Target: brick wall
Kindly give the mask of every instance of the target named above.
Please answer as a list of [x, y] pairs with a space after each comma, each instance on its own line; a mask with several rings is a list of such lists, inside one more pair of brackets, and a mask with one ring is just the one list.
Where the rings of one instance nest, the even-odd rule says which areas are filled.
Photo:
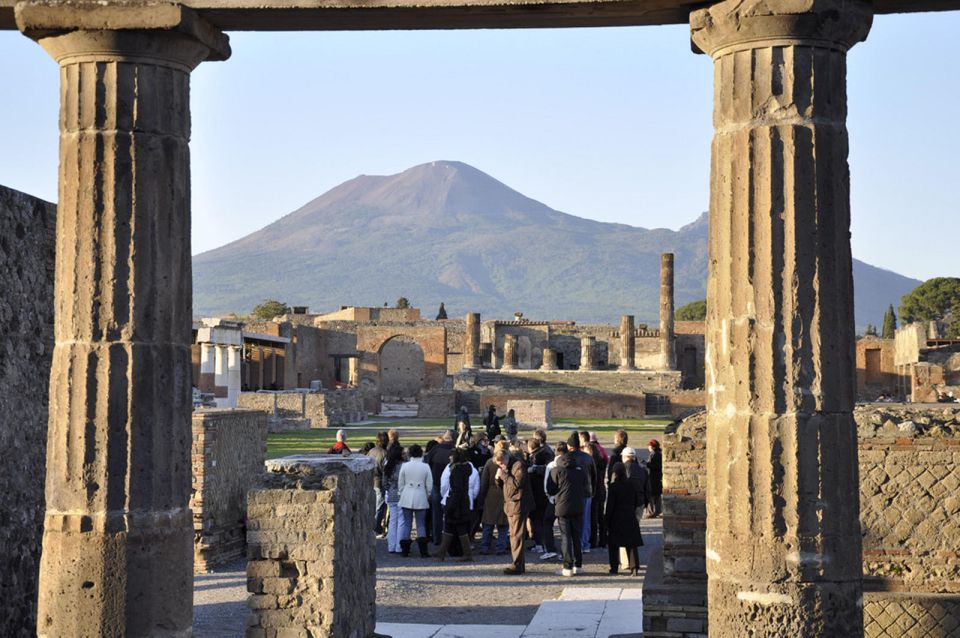
[[374, 511], [373, 482], [373, 460], [366, 457], [341, 457], [315, 455], [311, 457], [277, 459], [269, 462], [261, 485], [249, 493], [248, 568], [249, 613], [247, 638], [306, 637], [368, 638], [374, 631], [376, 578], [375, 541], [368, 516], [356, 514]]
[[53, 345], [53, 279], [56, 206], [6, 187], [0, 187], [0, 388], [0, 448], [4, 454], [0, 483], [0, 636], [35, 636], [37, 590], [44, 507], [44, 477], [47, 422], [47, 402], [50, 362]]
[[522, 427], [533, 428], [544, 428], [548, 429], [552, 427], [552, 404], [550, 400], [515, 400], [513, 401], [508, 401], [506, 405], [508, 411], [512, 409], [515, 411], [515, 417], [518, 423]]
[[267, 415], [268, 428], [270, 432], [277, 432], [301, 429], [335, 427], [351, 422], [362, 421], [367, 417], [363, 407], [363, 397], [358, 389], [349, 388], [311, 393], [303, 392], [253, 392], [241, 393], [238, 397], [238, 408], [263, 412]]
[[263, 473], [267, 434], [266, 415], [262, 412], [247, 410], [201, 410], [193, 413], [192, 470], [192, 490], [190, 504], [193, 514], [195, 536], [194, 568], [196, 572], [208, 571], [213, 567], [242, 557], [244, 552], [247, 491]]

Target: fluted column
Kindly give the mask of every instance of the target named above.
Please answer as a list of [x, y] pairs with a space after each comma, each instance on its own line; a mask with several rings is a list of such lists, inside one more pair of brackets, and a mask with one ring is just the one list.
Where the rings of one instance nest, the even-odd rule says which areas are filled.
[[660, 283], [660, 350], [661, 370], [676, 370], [676, 364], [674, 322], [674, 253], [662, 253], [661, 258]]
[[590, 371], [596, 369], [596, 338], [593, 336], [585, 336], [581, 338], [581, 351], [580, 370]]
[[862, 636], [861, 557], [856, 429], [852, 417], [854, 394], [854, 334], [846, 118], [845, 61], [847, 48], [864, 39], [872, 22], [869, 5], [858, 0], [728, 0], [690, 14], [694, 44], [712, 56], [715, 64], [714, 137], [712, 152], [707, 333], [708, 442], [707, 548], [710, 635], [739, 637], [748, 626], [753, 636]]
[[[79, 11], [50, 11], [42, 5], [17, 5], [17, 24], [59, 62], [61, 83], [59, 196], [55, 288], [56, 338], [51, 375], [45, 522], [40, 580], [38, 634], [42, 636], [190, 636], [192, 621], [192, 524], [190, 511], [191, 299], [189, 131], [189, 76], [200, 60], [229, 55], [226, 38], [182, 8], [162, 4], [155, 11], [102, 4]], [[124, 31], [85, 30], [86, 24], [105, 28], [120, 23]], [[136, 30], [141, 20], [158, 30]]]
[[635, 364], [635, 337], [634, 316], [630, 315], [622, 315], [620, 323], [620, 359], [619, 370], [624, 371], [631, 371], [636, 369]]
[[480, 367], [480, 331], [481, 327], [480, 318], [480, 313], [468, 313], [466, 316], [466, 329], [464, 341], [463, 368], [475, 368]]
[[511, 334], [504, 335], [503, 348], [503, 356], [502, 369], [509, 370], [515, 369], [517, 364], [516, 347], [517, 340], [515, 335]]

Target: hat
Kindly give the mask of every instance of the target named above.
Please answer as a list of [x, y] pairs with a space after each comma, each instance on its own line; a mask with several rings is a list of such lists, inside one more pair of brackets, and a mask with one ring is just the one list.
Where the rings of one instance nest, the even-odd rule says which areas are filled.
[[631, 447], [624, 447], [621, 452], [621, 457], [632, 457], [636, 458], [637, 455], [635, 449]]
[[597, 442], [597, 436], [595, 432], [591, 432], [589, 438], [591, 442]]
[[656, 448], [659, 448], [660, 446], [659, 442], [655, 439], [651, 439], [648, 443], [648, 447], [649, 446]]

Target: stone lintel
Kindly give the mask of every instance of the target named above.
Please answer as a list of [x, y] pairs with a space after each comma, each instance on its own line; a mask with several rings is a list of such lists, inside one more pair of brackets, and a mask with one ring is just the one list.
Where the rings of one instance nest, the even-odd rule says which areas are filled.
[[[107, 32], [120, 31], [166, 31], [183, 35], [204, 47], [208, 50], [200, 60], [219, 61], [228, 59], [231, 53], [228, 37], [189, 8], [179, 4], [163, 2], [153, 3], [116, 2], [107, 3], [85, 2], [67, 3], [50, 0], [18, 3], [15, 7], [15, 18], [18, 29], [33, 40], [39, 40], [78, 31]], [[103, 52], [111, 55], [128, 54], [136, 57], [136, 53], [128, 51], [114, 51], [119, 47], [101, 46]], [[58, 61], [62, 59], [51, 52]]]

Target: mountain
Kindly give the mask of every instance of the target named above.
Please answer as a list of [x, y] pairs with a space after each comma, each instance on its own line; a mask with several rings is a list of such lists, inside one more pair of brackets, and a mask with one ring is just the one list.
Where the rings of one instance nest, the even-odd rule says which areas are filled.
[[[510, 188], [481, 171], [460, 162], [439, 161], [417, 166], [393, 176], [360, 176], [338, 186], [268, 226], [241, 239], [194, 257], [194, 313], [203, 316], [247, 311], [267, 297], [325, 312], [343, 305], [378, 306], [404, 296], [430, 316], [442, 300], [452, 317], [477, 310], [487, 317], [507, 317], [517, 310], [534, 319], [572, 319], [584, 322], [615, 322], [622, 313], [634, 313], [640, 321], [657, 322], [660, 253], [675, 252], [676, 305], [704, 298], [707, 263], [707, 215], [675, 231], [593, 221], [558, 212]], [[855, 261], [857, 324], [879, 323], [885, 309], [920, 282]]]

